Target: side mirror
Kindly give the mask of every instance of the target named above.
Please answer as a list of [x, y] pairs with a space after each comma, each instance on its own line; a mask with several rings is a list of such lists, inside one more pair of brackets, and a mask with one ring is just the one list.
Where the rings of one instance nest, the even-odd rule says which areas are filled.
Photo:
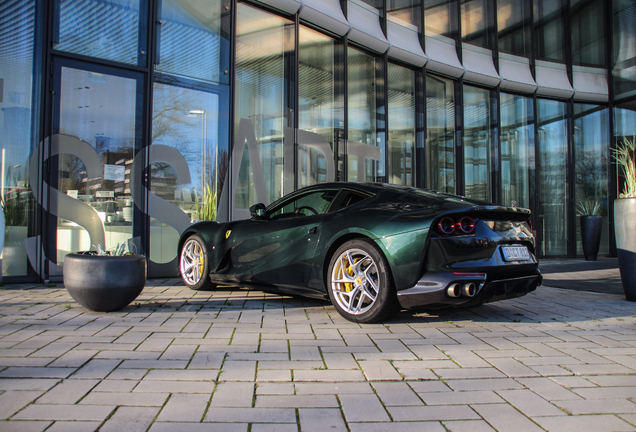
[[261, 220], [265, 219], [266, 215], [266, 206], [262, 203], [257, 203], [259, 204], [252, 205], [250, 208], [250, 214], [253, 219], [257, 220]]

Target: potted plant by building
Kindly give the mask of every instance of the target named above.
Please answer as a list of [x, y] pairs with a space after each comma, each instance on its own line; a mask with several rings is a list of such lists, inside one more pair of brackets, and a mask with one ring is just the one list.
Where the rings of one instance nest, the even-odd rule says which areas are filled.
[[64, 260], [63, 279], [65, 287], [73, 298], [81, 305], [91, 310], [99, 312], [109, 312], [122, 309], [132, 302], [143, 290], [146, 280], [146, 261], [145, 256], [126, 252], [124, 243], [111, 251], [105, 251], [98, 245], [97, 251], [92, 251], [67, 254]]
[[16, 188], [4, 193], [0, 199], [0, 203], [5, 223], [2, 232], [4, 248], [2, 258], [4, 262], [2, 266], [2, 276], [8, 276], [26, 274], [26, 262], [27, 264], [26, 249], [24, 246], [24, 241], [27, 237], [27, 212], [28, 198], [26, 193]]
[[597, 261], [600, 244], [603, 221], [602, 219], [603, 209], [601, 203], [597, 200], [580, 201], [575, 207], [577, 213], [580, 217], [580, 222], [582, 246], [585, 260], [590, 261]]
[[614, 157], [624, 176], [625, 182], [623, 190], [618, 199], [614, 203], [614, 216], [616, 241], [621, 279], [627, 301], [636, 301], [636, 140], [633, 136], [631, 140], [626, 138], [619, 144], [614, 152]]

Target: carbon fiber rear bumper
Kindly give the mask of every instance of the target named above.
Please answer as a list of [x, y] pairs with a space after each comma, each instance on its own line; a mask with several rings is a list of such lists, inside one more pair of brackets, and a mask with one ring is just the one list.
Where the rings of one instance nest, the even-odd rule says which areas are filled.
[[[468, 307], [491, 301], [495, 301], [522, 296], [536, 289], [543, 281], [543, 277], [537, 268], [532, 274], [510, 278], [505, 278], [489, 280], [485, 273], [472, 273], [460, 274], [449, 272], [427, 273], [414, 287], [398, 292], [398, 299], [401, 307], [407, 309], [427, 307]], [[474, 297], [461, 296], [456, 298], [448, 296], [448, 288], [455, 283], [462, 284], [472, 282], [477, 285], [477, 291]]]

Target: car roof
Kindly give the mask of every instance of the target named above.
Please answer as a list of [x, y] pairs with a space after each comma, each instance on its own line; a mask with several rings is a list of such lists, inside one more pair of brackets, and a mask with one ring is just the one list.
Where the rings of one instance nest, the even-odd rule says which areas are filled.
[[415, 187], [376, 182], [372, 183], [342, 182], [331, 182], [327, 183], [321, 183], [299, 189], [294, 193], [303, 193], [308, 191], [332, 188], [345, 188], [352, 189], [374, 194], [385, 192], [412, 195], [419, 198], [437, 199], [442, 198], [458, 198], [465, 199], [464, 197], [426, 189], [415, 188]]
[[321, 183], [310, 186], [304, 187], [281, 198], [276, 203], [289, 197], [309, 192], [313, 190], [320, 190], [334, 188], [356, 190], [376, 196], [381, 196], [382, 202], [388, 202], [403, 203], [407, 201], [412, 203], [417, 202], [429, 205], [435, 202], [448, 201], [453, 201], [467, 206], [474, 205], [492, 205], [492, 204], [455, 195], [431, 190], [415, 188], [416, 187], [381, 183], [333, 182]]
[[373, 196], [379, 198], [380, 202], [405, 205], [444, 206], [448, 204], [453, 206], [468, 207], [473, 207], [478, 206], [490, 210], [508, 210], [519, 211], [530, 214], [530, 210], [518, 208], [510, 209], [504, 206], [499, 205], [452, 194], [425, 189], [421, 189], [410, 186], [397, 185], [384, 183], [331, 182], [326, 183], [321, 183], [305, 187], [290, 193], [280, 198], [269, 205], [269, 209], [290, 198], [310, 192], [329, 189], [345, 189], [356, 190]]

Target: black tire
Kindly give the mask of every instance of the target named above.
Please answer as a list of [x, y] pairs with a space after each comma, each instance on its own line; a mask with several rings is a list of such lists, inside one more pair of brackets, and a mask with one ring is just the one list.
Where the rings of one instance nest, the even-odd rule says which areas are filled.
[[187, 238], [181, 248], [179, 255], [179, 272], [186, 286], [194, 290], [203, 291], [215, 289], [217, 284], [213, 284], [210, 279], [210, 272], [208, 256], [206, 246], [203, 240], [200, 236], [195, 234]]
[[338, 313], [350, 321], [360, 323], [372, 323], [384, 320], [393, 316], [399, 312], [400, 308], [389, 264], [380, 249], [371, 241], [364, 239], [354, 239], [347, 242], [337, 249], [331, 258], [327, 275], [327, 289], [331, 300]]

